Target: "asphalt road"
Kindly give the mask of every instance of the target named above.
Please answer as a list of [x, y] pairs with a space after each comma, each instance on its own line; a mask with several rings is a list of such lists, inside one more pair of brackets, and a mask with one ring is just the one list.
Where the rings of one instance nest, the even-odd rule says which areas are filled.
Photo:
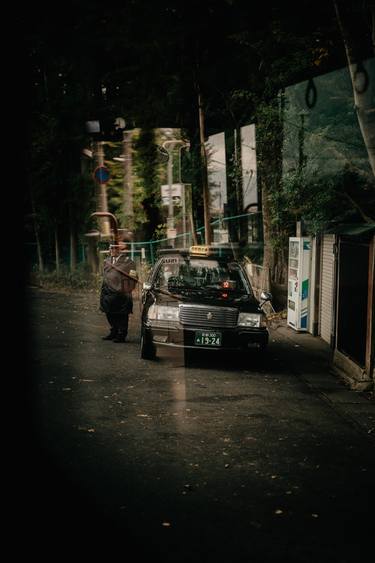
[[181, 354], [164, 352], [155, 363], [139, 359], [139, 305], [131, 318], [128, 342], [122, 345], [100, 339], [108, 331], [104, 315], [98, 311], [98, 296], [93, 293], [71, 294], [32, 290], [29, 296], [29, 369], [27, 379], [29, 418], [23, 437], [27, 474], [23, 488], [22, 520], [25, 529], [21, 535], [41, 557], [51, 561], [74, 554], [99, 555], [112, 562], [119, 551], [122, 561], [160, 561], [178, 563], [215, 561], [238, 562], [374, 562], [375, 459], [374, 442], [342, 417], [294, 372], [292, 356], [285, 342], [272, 341], [265, 357], [252, 352], [245, 358], [216, 354], [201, 354], [186, 368]]

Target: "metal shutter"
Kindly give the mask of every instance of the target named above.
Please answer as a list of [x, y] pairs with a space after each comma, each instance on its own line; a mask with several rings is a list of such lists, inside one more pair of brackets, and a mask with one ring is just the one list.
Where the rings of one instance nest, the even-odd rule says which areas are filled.
[[334, 259], [334, 247], [335, 235], [324, 235], [322, 243], [321, 284], [321, 293], [319, 317], [320, 327], [320, 334], [323, 340], [330, 344], [333, 308]]

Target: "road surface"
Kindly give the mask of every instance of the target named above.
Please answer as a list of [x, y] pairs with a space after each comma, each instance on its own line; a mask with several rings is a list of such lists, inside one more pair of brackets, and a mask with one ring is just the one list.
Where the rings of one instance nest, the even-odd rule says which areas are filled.
[[[70, 293], [29, 290], [30, 371], [27, 385], [31, 419], [26, 454], [30, 456], [24, 511], [30, 538], [41, 557], [81, 552], [87, 555], [103, 554], [109, 562], [115, 550], [120, 550], [124, 561], [204, 562], [208, 561], [245, 562], [373, 562], [375, 461], [374, 440], [334, 409], [295, 370], [292, 347], [273, 332], [266, 356], [250, 353], [246, 358], [201, 354], [186, 368], [181, 354], [164, 352], [155, 363], [139, 359], [139, 302], [135, 303], [127, 344], [100, 340], [107, 331], [105, 316], [99, 311], [96, 293]], [[38, 506], [42, 515], [34, 520], [34, 507]], [[46, 543], [54, 545], [51, 553]]]

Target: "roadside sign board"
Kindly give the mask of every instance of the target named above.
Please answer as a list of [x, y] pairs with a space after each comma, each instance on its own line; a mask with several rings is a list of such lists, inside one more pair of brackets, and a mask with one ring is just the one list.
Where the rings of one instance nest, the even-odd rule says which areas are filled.
[[110, 178], [110, 173], [108, 169], [104, 166], [98, 166], [94, 171], [94, 177], [96, 181], [100, 184], [104, 184], [108, 182]]
[[[171, 186], [172, 197], [174, 205], [180, 206], [182, 199], [183, 188], [182, 184], [178, 183], [173, 183]], [[170, 185], [162, 185], [161, 187], [162, 205], [165, 206], [169, 206], [170, 192]]]
[[172, 239], [176, 238], [177, 232], [177, 230], [173, 228], [168, 228], [167, 231], [167, 237], [168, 239]]

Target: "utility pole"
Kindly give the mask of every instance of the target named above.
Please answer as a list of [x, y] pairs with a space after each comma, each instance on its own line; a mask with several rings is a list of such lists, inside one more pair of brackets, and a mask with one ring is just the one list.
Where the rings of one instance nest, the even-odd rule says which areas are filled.
[[[169, 233], [167, 236], [173, 232], [174, 228], [174, 212], [172, 191], [173, 177], [173, 155], [174, 141], [170, 141], [169, 143], [167, 142], [164, 144], [171, 144], [171, 148], [168, 150], [167, 148], [169, 154], [167, 170], [168, 174], [169, 198], [168, 207], [167, 232]], [[175, 239], [171, 236], [171, 245], [174, 246]]]
[[[170, 245], [174, 246], [175, 238], [174, 217], [173, 194], [173, 151], [176, 146], [180, 146], [180, 148], [189, 147], [189, 143], [179, 139], [170, 139], [165, 141], [162, 146], [168, 153], [168, 164], [167, 168], [168, 182], [168, 200], [167, 237], [170, 241]], [[185, 221], [185, 217], [184, 198], [183, 201], [183, 220]], [[179, 169], [179, 179], [181, 185], [181, 173]], [[180, 194], [185, 198], [185, 192], [183, 187], [183, 193]], [[180, 149], [179, 151], [179, 161], [181, 157]], [[185, 222], [183, 229], [185, 230]]]
[[[106, 183], [97, 183], [97, 211], [102, 212], [108, 212], [107, 194], [106, 187]], [[104, 141], [97, 141], [95, 144], [95, 152], [96, 162], [98, 167], [104, 167]], [[106, 236], [110, 236], [110, 224], [108, 218], [104, 217], [101, 221], [102, 234]]]
[[199, 128], [200, 136], [200, 149], [202, 173], [203, 200], [204, 212], [205, 240], [206, 245], [210, 245], [212, 240], [211, 235], [209, 204], [209, 193], [207, 171], [207, 159], [205, 143], [205, 134], [204, 113], [202, 97], [199, 85], [197, 85], [198, 95]]
[[298, 148], [299, 152], [298, 165], [298, 172], [301, 177], [304, 168], [306, 164], [306, 158], [304, 152], [304, 147], [305, 127], [304, 120], [306, 113], [307, 112], [301, 111], [299, 115], [300, 115], [300, 122], [301, 120], [300, 127], [298, 133]]

